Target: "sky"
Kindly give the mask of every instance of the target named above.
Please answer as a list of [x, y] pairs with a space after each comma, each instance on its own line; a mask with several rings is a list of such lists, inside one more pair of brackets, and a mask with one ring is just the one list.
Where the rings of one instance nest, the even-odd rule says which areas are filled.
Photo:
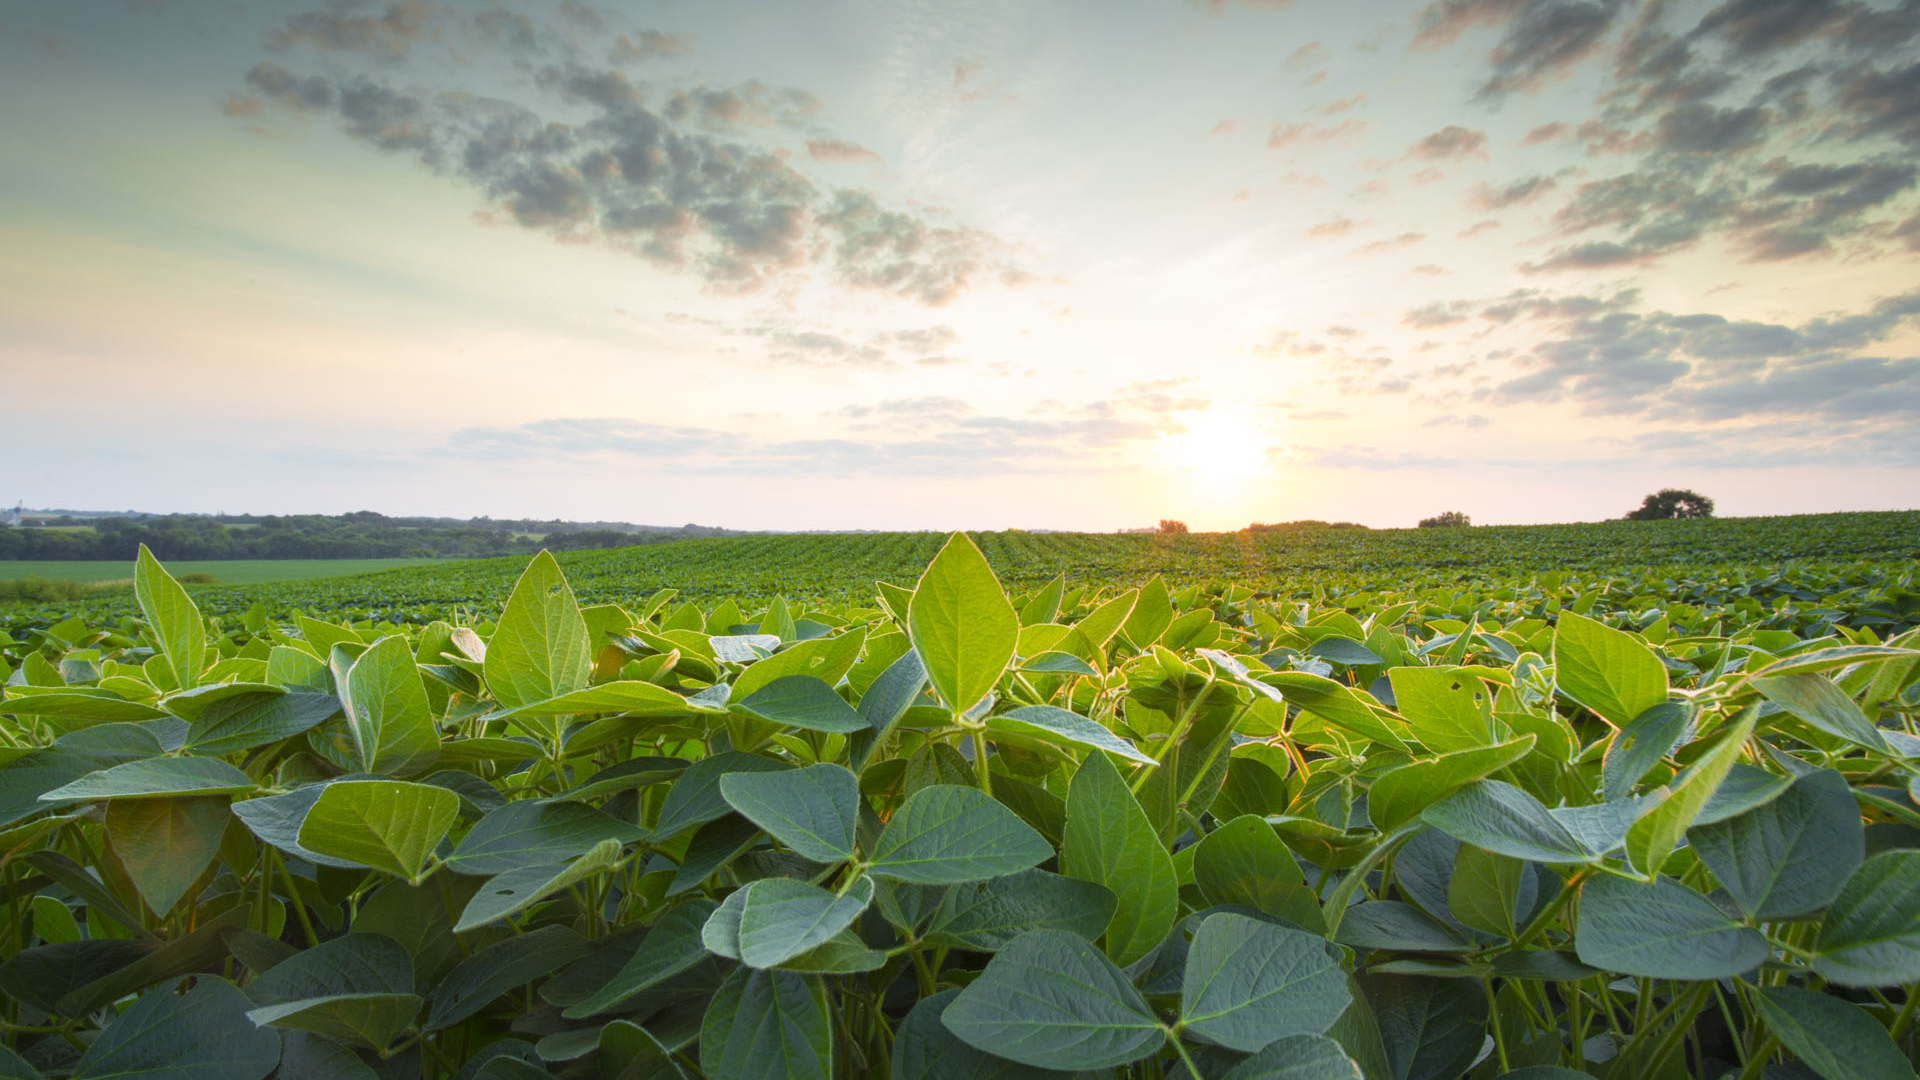
[[1657, 487], [1687, 487], [1715, 498], [1722, 516], [1913, 508], [1920, 497], [1920, 0], [1447, 0], [1407, 3], [1312, 0], [819, 0], [260, 2], [231, 0], [9, 0], [0, 13], [0, 413], [10, 506], [232, 513], [350, 512], [707, 524], [747, 529], [1127, 528], [1178, 517], [1199, 531], [1309, 518], [1398, 528], [1447, 509], [1487, 524], [1619, 518]]

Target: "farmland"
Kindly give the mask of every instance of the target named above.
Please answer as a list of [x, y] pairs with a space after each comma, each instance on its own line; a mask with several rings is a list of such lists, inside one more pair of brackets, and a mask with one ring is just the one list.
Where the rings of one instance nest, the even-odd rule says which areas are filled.
[[1376, 532], [1316, 527], [1216, 535], [863, 534], [691, 540], [628, 550], [454, 563], [307, 581], [184, 588], [144, 553], [128, 595], [0, 610], [0, 873], [1, 1076], [357, 1076], [510, 1079], [670, 1076], [711, 1080], [1101, 1076], [1141, 1080], [1547, 1080], [1814, 1076], [1911, 1079], [1920, 1051], [1920, 514]]
[[[342, 576], [429, 565], [443, 560], [396, 558], [392, 559], [264, 559], [242, 560], [187, 560], [168, 563], [172, 572], [178, 575], [209, 574], [221, 583], [246, 585]], [[52, 581], [96, 582], [132, 580], [132, 564], [125, 562], [91, 560], [0, 560], [0, 580], [40, 577]]]

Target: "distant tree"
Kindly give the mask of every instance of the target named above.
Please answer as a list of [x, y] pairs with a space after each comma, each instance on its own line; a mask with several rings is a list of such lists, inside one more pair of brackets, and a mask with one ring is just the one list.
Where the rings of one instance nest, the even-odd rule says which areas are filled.
[[1470, 517], [1465, 513], [1457, 511], [1447, 511], [1433, 517], [1422, 519], [1417, 523], [1419, 528], [1457, 527], [1471, 526]]
[[1157, 530], [1162, 533], [1170, 533], [1185, 534], [1189, 532], [1187, 524], [1182, 521], [1173, 519], [1160, 519]]
[[1712, 517], [1714, 512], [1713, 500], [1690, 490], [1668, 488], [1646, 496], [1641, 507], [1625, 515], [1625, 520], [1659, 520]]

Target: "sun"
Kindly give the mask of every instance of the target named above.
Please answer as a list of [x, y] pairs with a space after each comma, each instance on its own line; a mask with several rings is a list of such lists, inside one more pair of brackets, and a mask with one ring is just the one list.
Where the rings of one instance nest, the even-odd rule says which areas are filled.
[[1205, 409], [1183, 418], [1184, 432], [1162, 436], [1158, 448], [1160, 462], [1168, 470], [1191, 474], [1201, 482], [1228, 483], [1248, 480], [1269, 474], [1272, 466], [1270, 451], [1275, 433], [1242, 410], [1215, 401]]

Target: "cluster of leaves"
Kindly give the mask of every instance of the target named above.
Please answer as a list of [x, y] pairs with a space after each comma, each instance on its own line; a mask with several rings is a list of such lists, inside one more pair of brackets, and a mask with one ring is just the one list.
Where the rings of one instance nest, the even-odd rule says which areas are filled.
[[1428, 1080], [1758, 1076], [1781, 1066], [1830, 1079], [1912, 1077], [1920, 992], [1920, 633], [1831, 626], [1811, 638], [1718, 611], [1714, 633], [1679, 633], [1665, 616], [1632, 632], [1563, 607], [1510, 621], [1266, 602], [1244, 587], [1069, 591], [1061, 577], [1011, 599], [974, 543], [952, 536], [911, 588], [880, 582], [876, 607], [695, 605], [662, 591], [633, 606], [581, 604], [551, 556], [528, 564], [496, 622], [213, 624], [145, 551], [135, 572], [142, 619], [104, 629], [75, 618], [2, 642], [0, 814], [1, 1077], [628, 1077], [1182, 1077], [1210, 1080]]
[[1712, 499], [1687, 489], [1677, 489], [1667, 488], [1646, 496], [1641, 506], [1625, 516], [1625, 520], [1659, 520], [1709, 518], [1713, 516], [1715, 505]]
[[1418, 523], [1418, 527], [1424, 529], [1432, 528], [1467, 527], [1471, 525], [1471, 518], [1463, 512], [1457, 511], [1445, 511], [1435, 516], [1421, 519]]

